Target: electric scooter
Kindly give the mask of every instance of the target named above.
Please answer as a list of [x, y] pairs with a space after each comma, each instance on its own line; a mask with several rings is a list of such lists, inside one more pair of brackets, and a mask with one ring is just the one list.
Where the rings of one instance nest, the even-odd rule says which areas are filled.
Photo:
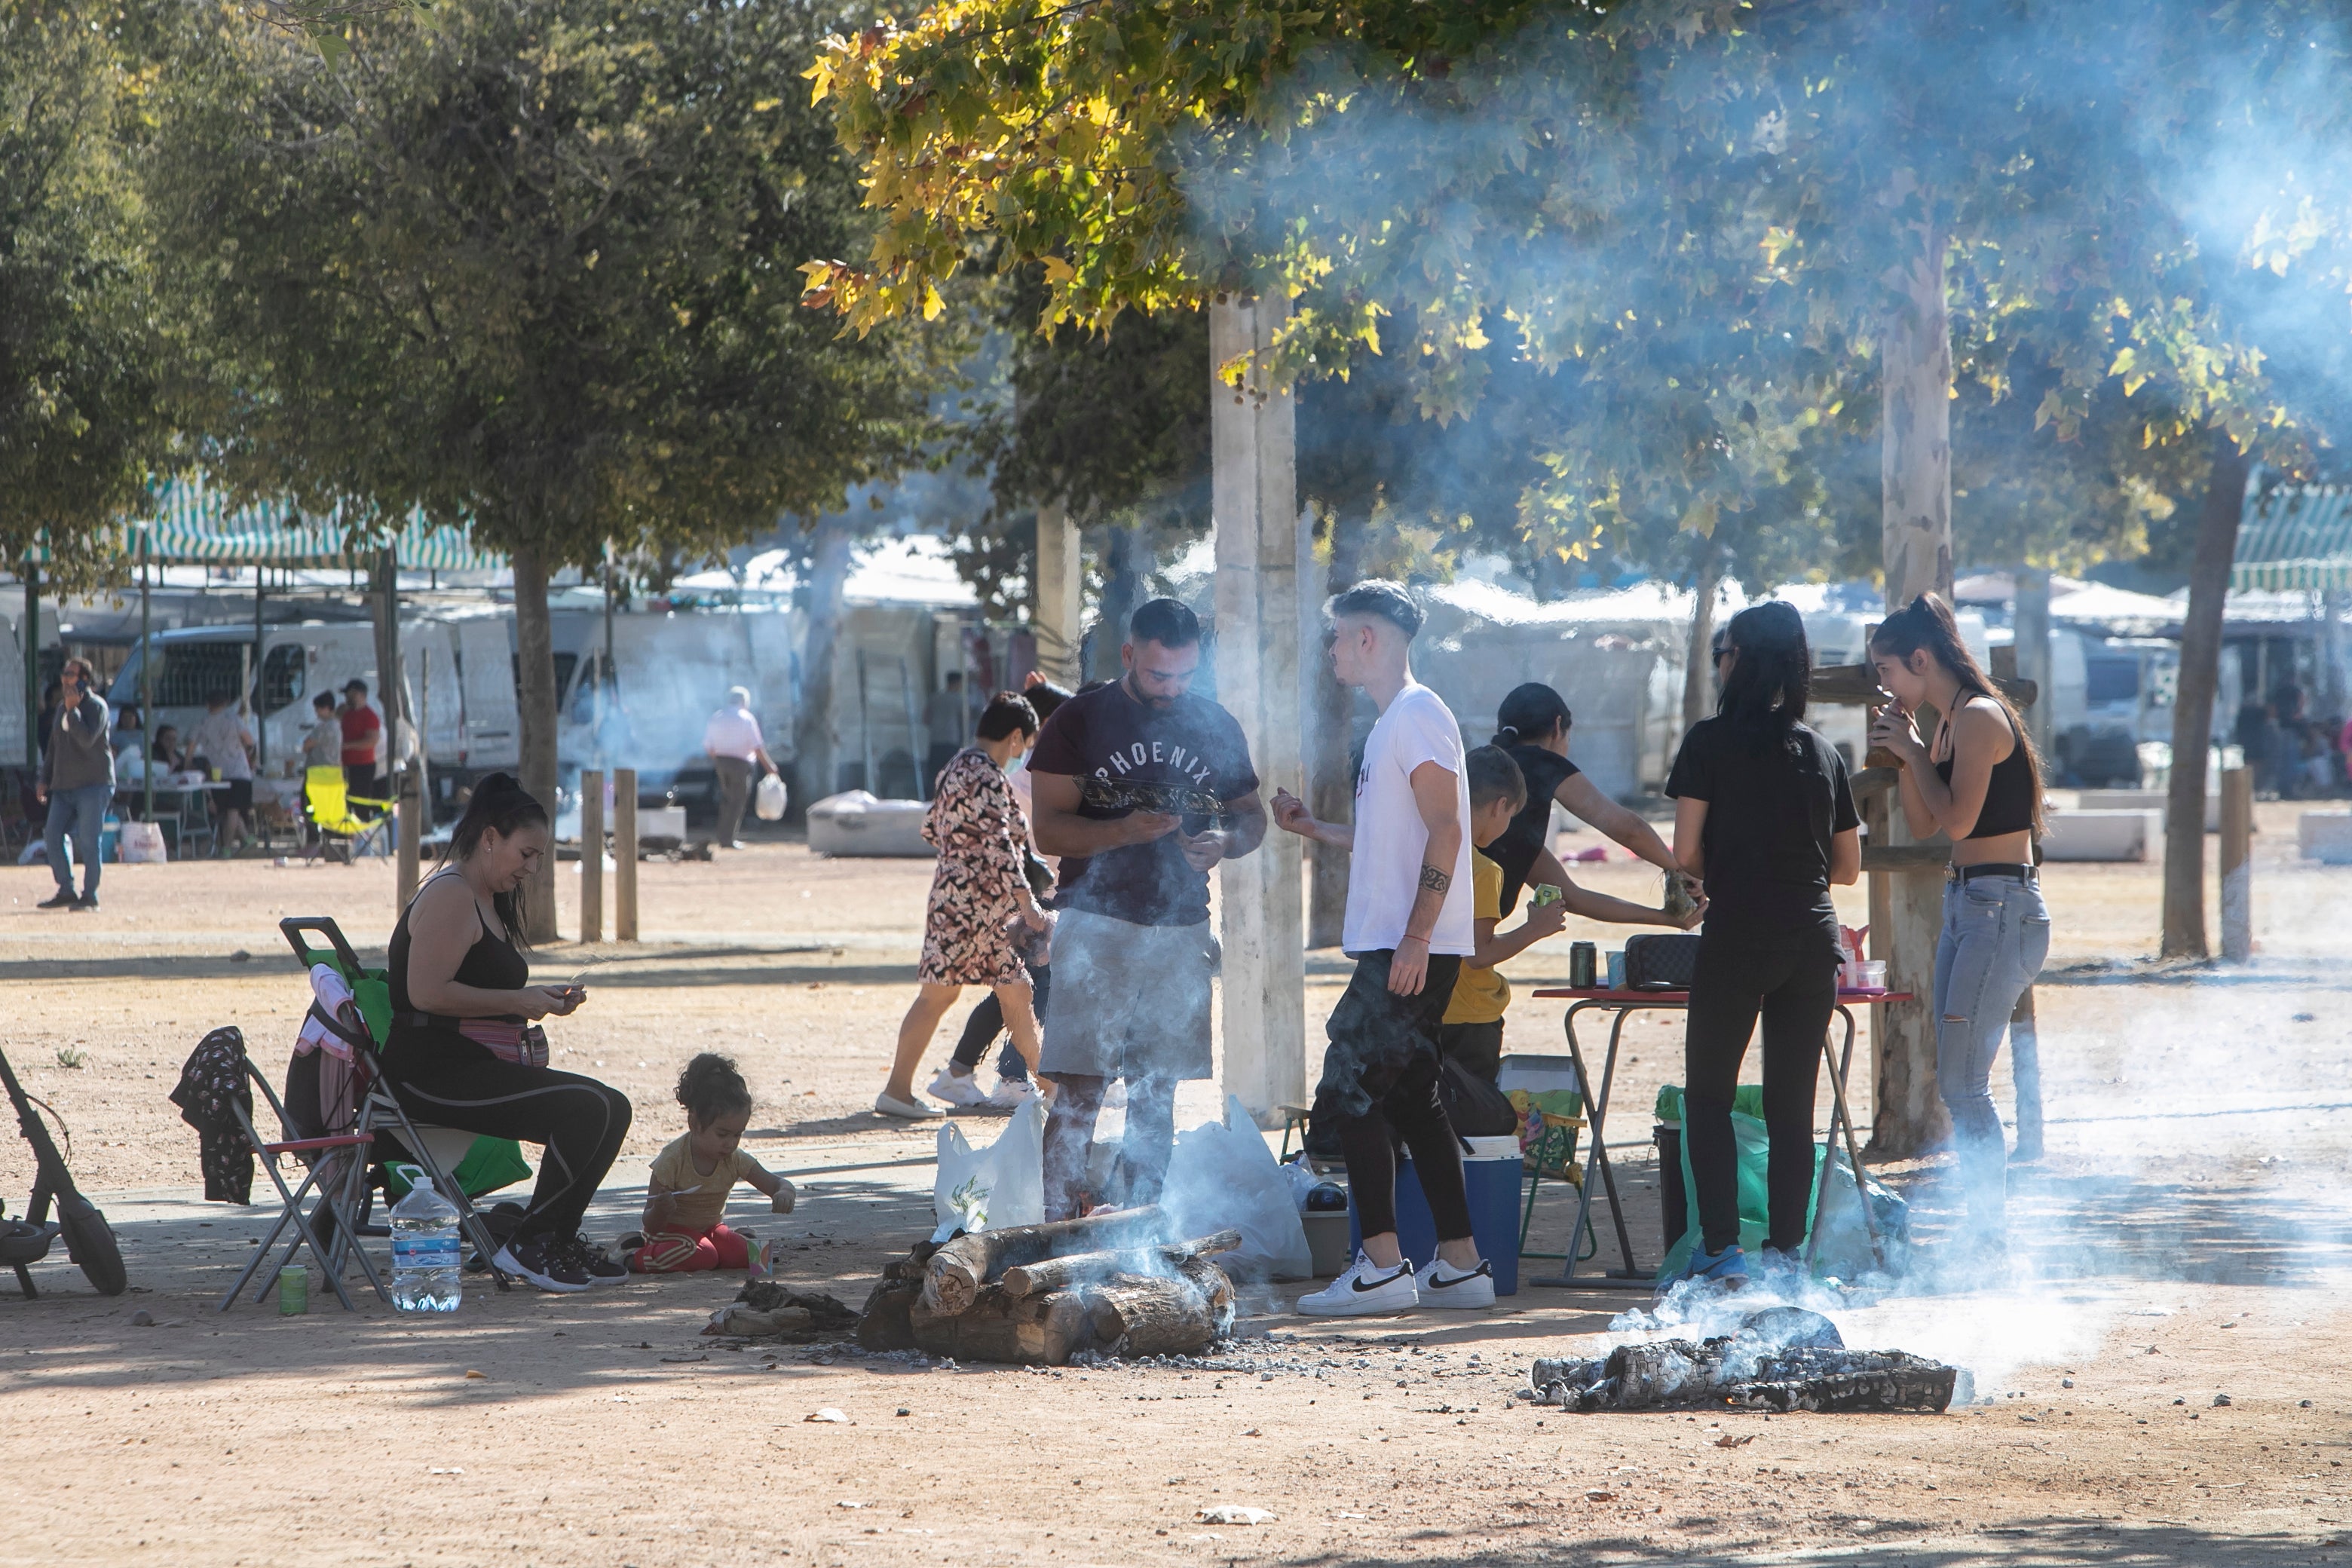
[[[47, 1257], [56, 1239], [62, 1234], [71, 1258], [100, 1295], [116, 1296], [127, 1289], [127, 1277], [116, 1237], [100, 1211], [80, 1194], [44, 1122], [13, 1072], [4, 1052], [0, 1054], [0, 1080], [15, 1108], [21, 1132], [36, 1152], [37, 1177], [25, 1218], [10, 1221], [0, 1209], [0, 1263], [14, 1267], [25, 1299], [37, 1294], [28, 1266]], [[54, 1201], [58, 1219], [47, 1218]]]

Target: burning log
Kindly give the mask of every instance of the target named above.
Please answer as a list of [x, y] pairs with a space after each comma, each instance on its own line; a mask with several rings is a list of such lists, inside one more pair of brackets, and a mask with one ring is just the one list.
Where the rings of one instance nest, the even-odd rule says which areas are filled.
[[937, 1316], [957, 1316], [973, 1308], [983, 1285], [1010, 1268], [1037, 1263], [1063, 1254], [1098, 1249], [1147, 1246], [1162, 1240], [1162, 1212], [1154, 1205], [1102, 1215], [967, 1234], [944, 1244], [929, 1260], [922, 1293], [924, 1309]]
[[1619, 1345], [1601, 1360], [1537, 1361], [1530, 1374], [1537, 1399], [1577, 1411], [1751, 1408], [1778, 1412], [1940, 1412], [1950, 1405], [1959, 1375], [1957, 1369], [1905, 1352], [1848, 1350], [1830, 1321], [1800, 1310], [1782, 1308], [1753, 1315], [1733, 1333], [1700, 1341], [1671, 1340]]
[[1089, 1342], [1091, 1330], [1086, 1303], [1076, 1291], [1055, 1291], [1015, 1299], [995, 1285], [982, 1289], [969, 1310], [952, 1314], [935, 1312], [919, 1299], [909, 1305], [908, 1321], [915, 1345], [929, 1353], [964, 1360], [1051, 1365], [1066, 1364], [1073, 1352]]
[[1087, 1287], [1084, 1295], [1095, 1340], [1109, 1355], [1132, 1356], [1191, 1353], [1230, 1333], [1235, 1311], [1233, 1287], [1223, 1271], [1202, 1257], [1180, 1262], [1174, 1275], [1118, 1274], [1101, 1284]]
[[1031, 1264], [1017, 1265], [1005, 1269], [1001, 1282], [1009, 1295], [1022, 1297], [1125, 1274], [1147, 1276], [1171, 1269], [1197, 1258], [1205, 1258], [1238, 1247], [1242, 1237], [1239, 1230], [1228, 1229], [1195, 1240], [1152, 1247], [1068, 1253]]

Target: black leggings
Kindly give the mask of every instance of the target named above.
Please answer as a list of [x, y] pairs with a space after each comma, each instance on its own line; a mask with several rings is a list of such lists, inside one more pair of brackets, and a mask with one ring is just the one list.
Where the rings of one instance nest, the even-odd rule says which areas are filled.
[[[1055, 1075], [1056, 1097], [1049, 1112], [1044, 1137], [1045, 1217], [1049, 1221], [1078, 1217], [1094, 1131], [1109, 1079], [1099, 1076], [1064, 1073]], [[1158, 1203], [1172, 1151], [1175, 1081], [1162, 1077], [1129, 1079], [1125, 1128], [1118, 1159], [1125, 1171], [1123, 1207]]]
[[1395, 1231], [1396, 1138], [1408, 1146], [1441, 1243], [1473, 1236], [1460, 1144], [1436, 1091], [1443, 1061], [1436, 1037], [1460, 968], [1458, 957], [1431, 955], [1423, 991], [1416, 996], [1398, 996], [1386, 988], [1392, 950], [1360, 953], [1349, 987], [1326, 1025], [1329, 1038], [1317, 1110], [1336, 1123], [1361, 1235], [1370, 1237]]
[[586, 1209], [616, 1156], [632, 1121], [631, 1102], [619, 1090], [583, 1076], [509, 1063], [452, 1030], [397, 1030], [384, 1058], [384, 1072], [404, 1109], [417, 1121], [543, 1145], [535, 1191], [516, 1233], [518, 1239], [549, 1236], [569, 1239], [582, 1229]]
[[[989, 1046], [1006, 1032], [1002, 1003], [992, 990], [988, 990], [968, 1017], [951, 1059], [968, 1070], [976, 1069]], [[1050, 994], [1050, 965], [1029, 965], [1028, 969], [1033, 991], [1033, 1011], [1042, 1026]], [[1015, 1081], [1026, 1080], [1027, 1069], [1016, 1048], [1008, 1040], [997, 1062], [1001, 1077]]]
[[1739, 1242], [1737, 1148], [1730, 1115], [1739, 1070], [1760, 1013], [1763, 1041], [1763, 1105], [1768, 1133], [1769, 1247], [1794, 1251], [1804, 1240], [1814, 1173], [1813, 1110], [1824, 1037], [1835, 1003], [1837, 955], [1828, 933], [1810, 928], [1723, 926], [1711, 922], [1703, 931], [1696, 962], [1685, 1030], [1685, 1136], [1705, 1249], [1715, 1254]]

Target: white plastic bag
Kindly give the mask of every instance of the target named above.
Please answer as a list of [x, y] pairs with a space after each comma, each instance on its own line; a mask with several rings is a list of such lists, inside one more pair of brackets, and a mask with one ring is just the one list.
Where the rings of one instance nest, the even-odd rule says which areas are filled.
[[133, 820], [121, 824], [117, 842], [119, 858], [123, 864], [164, 863], [167, 858], [165, 843], [160, 824], [152, 821]]
[[788, 796], [786, 785], [779, 774], [771, 773], [763, 775], [756, 786], [754, 808], [757, 818], [765, 821], [781, 820], [785, 813]]
[[933, 1205], [940, 1223], [932, 1239], [943, 1244], [960, 1229], [971, 1232], [1042, 1223], [1044, 1216], [1043, 1172], [1044, 1106], [1033, 1098], [1013, 1113], [997, 1140], [984, 1150], [973, 1151], [960, 1126], [950, 1121], [939, 1133]]
[[1210, 1121], [1178, 1134], [1160, 1203], [1171, 1217], [1171, 1234], [1183, 1239], [1230, 1227], [1240, 1229], [1243, 1238], [1240, 1247], [1213, 1259], [1223, 1268], [1258, 1279], [1303, 1279], [1313, 1278], [1313, 1261], [1289, 1176], [1285, 1173], [1238, 1098], [1228, 1098], [1224, 1122]]

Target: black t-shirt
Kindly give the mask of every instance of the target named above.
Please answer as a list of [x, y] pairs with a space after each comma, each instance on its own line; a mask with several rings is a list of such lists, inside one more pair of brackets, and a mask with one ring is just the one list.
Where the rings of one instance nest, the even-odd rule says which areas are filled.
[[1556, 791], [1566, 779], [1581, 772], [1573, 762], [1536, 744], [1523, 742], [1506, 748], [1526, 779], [1528, 801], [1496, 841], [1481, 852], [1500, 866], [1504, 875], [1500, 907], [1503, 916], [1510, 915], [1538, 855], [1549, 847], [1550, 813]]
[[[1251, 794], [1258, 785], [1239, 724], [1215, 703], [1189, 696], [1162, 710], [1137, 701], [1117, 682], [1068, 700], [1045, 723], [1028, 765], [1035, 773], [1176, 784], [1229, 801]], [[1062, 858], [1056, 907], [1081, 910], [1142, 925], [1191, 925], [1208, 919], [1207, 877], [1186, 863], [1174, 833], [1145, 844], [1124, 846], [1091, 857]], [[1080, 815], [1094, 820], [1115, 820], [1129, 814], [1129, 808], [1108, 808], [1081, 804]]]
[[1830, 849], [1832, 835], [1859, 826], [1845, 763], [1835, 748], [1801, 722], [1791, 727], [1784, 740], [1751, 753], [1721, 717], [1697, 722], [1685, 736], [1664, 789], [1667, 795], [1709, 802], [1703, 835], [1704, 884], [1710, 901], [1708, 919], [1811, 921], [1834, 914], [1829, 890]]

